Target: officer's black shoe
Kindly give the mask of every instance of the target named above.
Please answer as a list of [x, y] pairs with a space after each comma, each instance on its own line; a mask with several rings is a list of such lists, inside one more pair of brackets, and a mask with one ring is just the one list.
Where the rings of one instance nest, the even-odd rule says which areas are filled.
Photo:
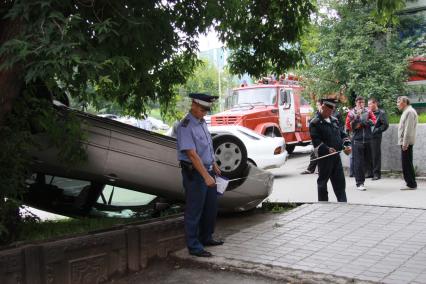
[[373, 178], [373, 175], [369, 175], [364, 178]]
[[189, 252], [190, 255], [193, 255], [199, 257], [212, 257], [212, 254], [210, 252], [203, 250], [195, 252]]
[[215, 240], [213, 239], [205, 243], [202, 244], [205, 246], [216, 246], [223, 245], [224, 243], [224, 241], [220, 240]]
[[373, 180], [377, 180], [382, 179], [380, 177], [376, 176], [371, 179]]

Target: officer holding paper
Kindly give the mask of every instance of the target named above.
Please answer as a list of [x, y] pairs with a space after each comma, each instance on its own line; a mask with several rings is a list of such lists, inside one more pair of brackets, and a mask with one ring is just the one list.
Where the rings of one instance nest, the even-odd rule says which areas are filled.
[[340, 202], [346, 202], [347, 200], [345, 189], [345, 179], [341, 159], [339, 153], [341, 151], [348, 155], [351, 151], [351, 143], [346, 133], [339, 127], [339, 123], [337, 119], [331, 115], [336, 105], [336, 101], [333, 99], [323, 99], [320, 111], [315, 118], [311, 120], [309, 128], [315, 153], [318, 160], [319, 175], [317, 180], [318, 192], [318, 201], [328, 201], [327, 183], [330, 178], [337, 200]]
[[189, 112], [182, 121], [178, 124], [177, 131], [177, 144], [178, 156], [182, 169], [183, 185], [185, 189], [186, 203], [184, 218], [186, 239], [186, 243], [190, 254], [199, 257], [209, 257], [213, 255], [204, 249], [205, 246], [211, 246], [222, 245], [223, 241], [213, 239], [213, 235], [217, 213], [217, 198], [216, 183], [214, 178], [215, 174], [220, 176], [220, 170], [218, 166], [215, 162], [212, 139], [207, 127], [204, 117], [217, 97], [202, 93], [192, 93], [188, 95], [192, 100], [191, 108]]

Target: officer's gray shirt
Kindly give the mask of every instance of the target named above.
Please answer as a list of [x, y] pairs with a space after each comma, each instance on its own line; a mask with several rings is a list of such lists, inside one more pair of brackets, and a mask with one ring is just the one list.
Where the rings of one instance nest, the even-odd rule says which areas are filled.
[[200, 157], [202, 161], [205, 166], [209, 166], [213, 164], [214, 160], [214, 156], [213, 147], [211, 136], [208, 130], [207, 125], [204, 119], [199, 120], [190, 113], [188, 113], [184, 119], [180, 122], [177, 128], [177, 139], [178, 161], [184, 161], [191, 162], [189, 158], [186, 153], [186, 150], [195, 150]]

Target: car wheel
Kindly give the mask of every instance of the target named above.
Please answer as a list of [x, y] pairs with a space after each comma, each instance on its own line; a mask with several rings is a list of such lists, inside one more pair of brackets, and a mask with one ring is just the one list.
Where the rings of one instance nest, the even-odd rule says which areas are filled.
[[243, 172], [247, 167], [247, 151], [242, 141], [233, 135], [224, 134], [222, 135], [218, 135], [213, 138], [213, 143], [214, 151], [216, 162], [221, 170], [223, 175], [228, 178], [232, 179], [241, 177]]
[[288, 153], [289, 154], [293, 153], [294, 150], [296, 145], [292, 144], [289, 145], [288, 143], [286, 146], [286, 150]]

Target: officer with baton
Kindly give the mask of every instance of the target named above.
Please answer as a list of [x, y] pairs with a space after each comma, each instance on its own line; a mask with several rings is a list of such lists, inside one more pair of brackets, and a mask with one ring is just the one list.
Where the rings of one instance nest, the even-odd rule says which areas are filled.
[[339, 126], [339, 122], [335, 117], [331, 116], [336, 105], [337, 101], [333, 99], [322, 99], [321, 109], [314, 119], [311, 120], [309, 127], [314, 150], [317, 157], [319, 174], [317, 181], [318, 191], [318, 201], [328, 201], [327, 183], [330, 178], [337, 200], [340, 202], [347, 202], [347, 199], [345, 189], [346, 184], [341, 159], [339, 154], [342, 150], [348, 156], [351, 152], [351, 142], [347, 135]]

